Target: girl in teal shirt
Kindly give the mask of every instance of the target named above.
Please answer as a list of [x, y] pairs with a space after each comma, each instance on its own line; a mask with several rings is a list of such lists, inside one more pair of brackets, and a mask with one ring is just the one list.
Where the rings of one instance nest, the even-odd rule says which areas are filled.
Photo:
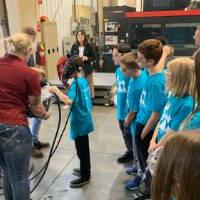
[[179, 58], [170, 62], [166, 71], [166, 78], [167, 82], [166, 87], [169, 94], [167, 102], [158, 125], [155, 131], [152, 139], [150, 145], [150, 151], [156, 148], [156, 143], [160, 141], [166, 133], [175, 132], [179, 130], [182, 123], [192, 111], [194, 101], [192, 95], [194, 83], [194, 63], [192, 59], [186, 58]]
[[196, 78], [194, 92], [193, 94], [196, 101], [195, 104], [193, 113], [191, 114], [185, 122], [183, 128], [183, 129], [188, 130], [193, 130], [200, 129], [200, 52], [199, 50], [196, 54], [195, 59], [195, 80]]
[[70, 70], [74, 71], [70, 77], [70, 78], [74, 78], [72, 84], [68, 93], [68, 96], [64, 94], [56, 87], [50, 87], [49, 90], [51, 93], [55, 93], [64, 103], [71, 106], [73, 103], [73, 107], [70, 118], [70, 138], [75, 141], [76, 148], [78, 157], [80, 160], [80, 169], [74, 169], [74, 174], [76, 174], [79, 178], [71, 182], [70, 186], [73, 188], [78, 188], [83, 186], [88, 183], [89, 183], [91, 175], [90, 152], [89, 143], [89, 139], [88, 134], [94, 131], [94, 127], [91, 113], [92, 111], [92, 106], [91, 99], [90, 90], [88, 82], [85, 78], [81, 76], [80, 70], [81, 64], [82, 66], [81, 58], [76, 56], [75, 58], [71, 59], [71, 62], [69, 66]]

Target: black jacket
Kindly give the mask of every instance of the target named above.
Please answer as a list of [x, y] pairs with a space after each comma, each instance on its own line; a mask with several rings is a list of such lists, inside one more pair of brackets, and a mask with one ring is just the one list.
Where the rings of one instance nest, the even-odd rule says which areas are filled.
[[[84, 70], [84, 75], [87, 75], [85, 76], [92, 74], [93, 70], [92, 61], [95, 61], [96, 57], [95, 52], [93, 48], [90, 44], [86, 44], [88, 45], [85, 45], [84, 50], [84, 56], [88, 57], [88, 61], [84, 61], [83, 72]], [[74, 44], [71, 49], [70, 56], [75, 56], [77, 55], [78, 57], [79, 53], [79, 46], [78, 44]]]

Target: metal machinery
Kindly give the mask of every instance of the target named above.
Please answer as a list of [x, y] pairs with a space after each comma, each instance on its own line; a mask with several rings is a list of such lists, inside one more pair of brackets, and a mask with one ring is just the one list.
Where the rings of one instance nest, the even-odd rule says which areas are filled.
[[184, 10], [184, 8], [185, 8], [189, 5], [190, 1], [191, 0], [180, 0], [182, 1], [178, 0], [144, 0], [144, 4], [143, 8], [145, 8], [142, 10], [147, 11], [161, 11], [178, 10]]
[[128, 41], [127, 34], [127, 18], [125, 17], [125, 13], [129, 11], [130, 12], [134, 12], [137, 10], [136, 9], [132, 7], [122, 6], [116, 6], [114, 7], [104, 7], [104, 50], [103, 57], [104, 63], [103, 68], [103, 72], [110, 73], [114, 72], [115, 68], [114, 64], [112, 60], [112, 51], [113, 47], [117, 45], [120, 42], [126, 42]]
[[108, 106], [113, 104], [111, 92], [110, 92], [112, 88], [115, 83], [115, 77], [113, 73], [114, 71], [115, 73], [115, 68], [114, 64], [112, 60], [112, 48], [118, 44], [120, 42], [125, 42], [126, 40], [126, 22], [125, 13], [128, 11], [136, 11], [136, 9], [134, 8], [129, 7], [125, 6], [116, 6], [112, 7], [105, 7], [103, 8], [104, 16], [104, 36], [99, 39], [98, 43], [97, 43], [100, 48], [99, 47], [99, 52], [103, 61], [101, 67], [96, 71], [101, 72], [105, 72], [103, 73], [98, 73], [94, 74], [95, 95], [95, 99], [93, 101], [94, 104], [99, 104]]
[[137, 49], [138, 45], [139, 44], [146, 39], [152, 38], [156, 38], [158, 36], [163, 36], [167, 38], [170, 44], [174, 46], [175, 50], [175, 56], [191, 56], [196, 49], [193, 38], [196, 28], [196, 26], [200, 24], [200, 10], [190, 10], [188, 11], [167, 11], [145, 12], [127, 12], [126, 15], [127, 23], [128, 43], [131, 45], [132, 49]]

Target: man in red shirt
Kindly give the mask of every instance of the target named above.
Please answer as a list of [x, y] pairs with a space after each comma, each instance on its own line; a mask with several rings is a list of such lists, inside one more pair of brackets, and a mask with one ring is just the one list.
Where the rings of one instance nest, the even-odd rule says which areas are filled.
[[13, 36], [9, 39], [10, 50], [8, 55], [0, 59], [0, 167], [3, 172], [4, 195], [6, 200], [14, 199], [17, 200], [30, 200], [29, 178], [28, 171], [32, 145], [32, 139], [27, 118], [28, 109], [30, 108], [34, 115], [43, 119], [48, 119], [50, 115], [46, 112], [41, 100], [41, 91], [38, 73], [27, 67], [26, 63], [32, 51], [32, 41], [24, 34], [20, 33]]
[[[43, 121], [39, 118], [33, 117], [35, 118], [31, 118], [30, 128], [32, 136], [32, 156], [36, 158], [40, 158], [44, 157], [44, 155], [42, 151], [43, 148], [47, 148], [51, 145], [47, 142], [41, 142], [39, 139], [39, 133], [42, 122]], [[27, 63], [27, 66], [31, 67], [34, 71], [38, 72], [40, 75], [45, 76], [45, 71], [40, 67], [35, 65], [35, 59], [34, 61], [33, 51], [32, 54], [29, 59]], [[37, 33], [32, 27], [24, 27], [21, 32], [28, 35], [28, 36], [32, 41], [34, 43], [36, 39]]]

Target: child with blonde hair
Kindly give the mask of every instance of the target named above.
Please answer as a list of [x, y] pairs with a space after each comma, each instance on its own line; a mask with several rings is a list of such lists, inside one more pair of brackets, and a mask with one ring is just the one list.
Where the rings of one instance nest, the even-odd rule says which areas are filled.
[[193, 105], [193, 99], [192, 95], [195, 81], [194, 70], [194, 63], [192, 59], [186, 58], [177, 58], [169, 63], [166, 72], [166, 81], [167, 79], [166, 87], [169, 94], [167, 103], [164, 109], [163, 113], [156, 130], [151, 141], [149, 150], [151, 151], [155, 149], [156, 145], [166, 133], [178, 131], [182, 123], [192, 111]]

